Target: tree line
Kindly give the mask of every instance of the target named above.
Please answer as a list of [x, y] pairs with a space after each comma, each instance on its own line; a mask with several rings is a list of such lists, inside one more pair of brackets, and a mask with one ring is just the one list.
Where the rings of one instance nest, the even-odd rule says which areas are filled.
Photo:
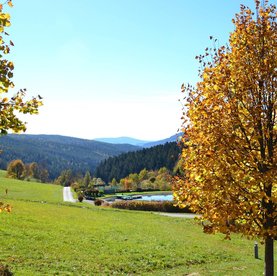
[[22, 180], [29, 180], [33, 179], [38, 180], [43, 183], [45, 183], [49, 181], [49, 175], [48, 170], [43, 167], [37, 163], [33, 162], [28, 164], [24, 164], [22, 160], [18, 159], [14, 160], [13, 160], [8, 164], [7, 169], [7, 177]]

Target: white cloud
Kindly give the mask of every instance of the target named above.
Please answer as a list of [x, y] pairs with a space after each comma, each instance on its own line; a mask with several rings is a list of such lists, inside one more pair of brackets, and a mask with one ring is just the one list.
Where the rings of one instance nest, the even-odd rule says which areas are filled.
[[68, 101], [64, 102], [60, 101], [53, 102], [45, 101], [45, 105], [41, 109], [39, 116], [29, 116], [26, 119], [28, 123], [27, 128], [27, 133], [40, 134], [58, 134], [83, 138], [91, 139], [99, 137], [111, 137], [128, 136], [148, 140], [156, 140], [166, 138], [176, 133], [181, 123], [180, 119], [181, 115], [181, 108], [177, 100], [171, 96], [164, 96], [160, 97], [154, 97], [109, 101], [100, 100], [88, 102], [84, 100]]

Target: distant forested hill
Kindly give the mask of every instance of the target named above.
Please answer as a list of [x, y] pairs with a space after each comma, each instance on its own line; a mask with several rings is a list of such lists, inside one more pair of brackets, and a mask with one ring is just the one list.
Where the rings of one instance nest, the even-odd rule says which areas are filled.
[[56, 178], [63, 169], [70, 169], [75, 173], [89, 171], [93, 173], [98, 164], [103, 160], [109, 157], [118, 155], [125, 152], [134, 151], [139, 149], [139, 147], [125, 144], [111, 144], [89, 140], [63, 136], [55, 135], [28, 135], [22, 134], [18, 135], [13, 134], [0, 137], [0, 150], [2, 151], [0, 154], [0, 169], [6, 169], [7, 163], [15, 159], [20, 159], [25, 163], [37, 162], [43, 166], [48, 170], [51, 179]]
[[98, 138], [94, 140], [108, 143], [119, 144], [129, 144], [139, 146], [145, 148], [149, 148], [155, 146], [160, 145], [171, 142], [178, 142], [178, 141], [183, 134], [182, 132], [181, 132], [161, 140], [155, 141], [148, 141], [140, 140], [135, 138], [129, 137], [107, 138]]
[[139, 173], [143, 169], [152, 170], [156, 170], [160, 168], [165, 167], [172, 171], [178, 159], [180, 153], [180, 149], [176, 142], [170, 142], [163, 145], [159, 145], [151, 148], [146, 148], [138, 151], [125, 153], [115, 157], [111, 157], [101, 162], [95, 171], [95, 176], [102, 178], [105, 182], [109, 182], [114, 178], [118, 181], [123, 178], [127, 176], [131, 173]]
[[119, 137], [115, 138], [97, 138], [93, 140], [103, 142], [117, 144], [129, 144], [142, 147], [145, 146], [143, 145], [150, 142], [148, 141], [140, 140], [135, 138], [129, 137]]

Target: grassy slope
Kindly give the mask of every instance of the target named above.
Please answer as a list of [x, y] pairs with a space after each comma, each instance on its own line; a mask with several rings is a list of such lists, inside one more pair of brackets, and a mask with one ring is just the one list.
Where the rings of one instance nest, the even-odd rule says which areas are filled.
[[[6, 171], [0, 170], [0, 198], [21, 200], [32, 201], [60, 202], [63, 200], [62, 187], [55, 185], [44, 184], [28, 181], [22, 181], [14, 179], [10, 179], [6, 178]], [[9, 194], [5, 194], [7, 188]]]
[[[3, 212], [0, 216], [0, 262], [7, 264], [16, 275], [106, 275], [117, 274], [162, 275], [184, 275], [188, 273], [197, 272], [201, 275], [262, 275], [263, 267], [263, 261], [253, 259], [253, 241], [249, 241], [236, 236], [230, 241], [224, 241], [222, 235], [207, 235], [202, 233], [201, 227], [195, 222], [188, 219], [170, 218], [148, 213], [99, 208], [83, 204], [71, 205], [63, 205], [59, 203], [62, 192], [58, 186], [11, 180], [0, 178], [0, 194], [8, 185], [10, 199], [6, 200], [13, 205], [13, 212], [9, 214]], [[39, 201], [32, 202], [34, 194]], [[22, 188], [22, 199], [19, 192]]]

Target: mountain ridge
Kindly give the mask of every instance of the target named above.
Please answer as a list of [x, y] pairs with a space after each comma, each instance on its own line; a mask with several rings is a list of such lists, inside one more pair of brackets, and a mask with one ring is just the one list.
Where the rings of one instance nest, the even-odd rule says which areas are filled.
[[115, 144], [129, 144], [142, 147], [145, 148], [149, 148], [153, 146], [160, 145], [164, 144], [168, 142], [177, 142], [180, 136], [182, 136], [182, 132], [177, 133], [167, 138], [159, 140], [154, 141], [150, 141], [142, 140], [131, 137], [124, 136], [120, 137], [114, 137], [96, 138], [92, 140], [98, 141]]
[[126, 144], [119, 145], [104, 143], [86, 139], [57, 135], [49, 135], [41, 134], [37, 135], [23, 134], [8, 134], [0, 138], [0, 149], [3, 151], [0, 155], [0, 168], [6, 169], [8, 163], [15, 159], [20, 159], [25, 163], [37, 162], [45, 167], [49, 172], [51, 179], [56, 178], [62, 170], [69, 169], [76, 173], [84, 173], [87, 171], [93, 172], [98, 164], [103, 160], [109, 157], [118, 155], [125, 152], [140, 150], [140, 147]]
[[167, 143], [174, 142], [178, 142], [178, 141], [182, 135], [182, 132], [175, 134], [167, 138], [161, 140], [150, 142], [147, 143], [143, 145], [144, 148], [148, 148], [159, 145], [163, 145]]
[[[6, 169], [9, 162], [15, 159], [20, 159], [26, 164], [34, 162], [38, 163], [48, 170], [51, 180], [55, 179], [63, 170], [70, 169], [76, 174], [80, 173], [83, 174], [88, 170], [92, 175], [100, 162], [110, 157], [116, 156], [124, 153], [141, 150], [145, 146], [137, 146], [130, 144], [115, 144], [80, 138], [59, 135], [37, 134], [9, 134], [4, 136], [0, 137], [0, 148], [1, 152], [0, 157], [0, 169]], [[160, 141], [156, 141], [156, 143], [166, 143], [167, 139], [172, 139], [171, 137]]]
[[120, 137], [114, 137], [96, 138], [92, 140], [103, 142], [115, 144], [129, 144], [137, 146], [141, 146], [151, 141], [142, 140], [135, 138], [126, 136], [122, 136]]

